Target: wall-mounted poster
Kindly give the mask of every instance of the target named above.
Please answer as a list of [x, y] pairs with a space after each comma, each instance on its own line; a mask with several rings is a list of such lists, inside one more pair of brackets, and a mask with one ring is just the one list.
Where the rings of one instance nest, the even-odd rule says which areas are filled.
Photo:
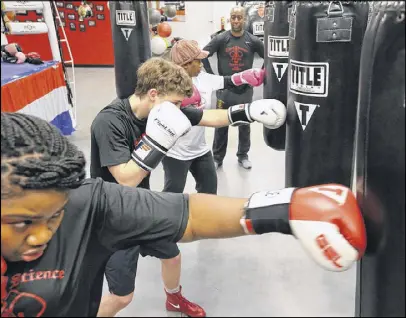
[[147, 1], [148, 5], [148, 8], [152, 8], [156, 9], [160, 11], [161, 15], [165, 16], [165, 20], [167, 21], [178, 22], [185, 22], [186, 20], [185, 9], [185, 1]]

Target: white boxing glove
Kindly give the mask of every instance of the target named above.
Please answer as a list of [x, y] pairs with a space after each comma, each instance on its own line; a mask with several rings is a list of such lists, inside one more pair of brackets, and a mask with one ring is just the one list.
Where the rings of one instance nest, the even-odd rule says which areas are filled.
[[237, 126], [251, 123], [255, 121], [262, 123], [266, 127], [270, 129], [276, 129], [282, 126], [286, 119], [287, 113], [285, 105], [281, 102], [275, 99], [262, 99], [253, 102], [249, 104], [243, 104], [232, 106], [228, 109], [228, 115], [231, 126]]
[[163, 102], [152, 109], [148, 117], [145, 134], [135, 148], [132, 154], [132, 159], [142, 168], [147, 171], [151, 171], [156, 168], [161, 161], [166, 155], [167, 151], [175, 144], [178, 139], [190, 130], [192, 126], [189, 120], [177, 106], [169, 102]]

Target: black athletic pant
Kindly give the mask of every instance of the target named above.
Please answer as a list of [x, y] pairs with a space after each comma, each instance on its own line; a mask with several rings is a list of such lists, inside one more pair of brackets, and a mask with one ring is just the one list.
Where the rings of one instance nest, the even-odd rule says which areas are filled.
[[162, 162], [165, 174], [165, 183], [163, 191], [164, 192], [183, 193], [185, 187], [188, 171], [190, 171], [196, 182], [196, 191], [200, 193], [217, 194], [217, 175], [215, 169], [212, 153], [210, 151], [204, 155], [191, 160], [180, 160], [169, 157], [165, 157]]
[[[248, 103], [252, 103], [253, 93], [253, 88], [248, 88], [245, 92], [241, 94], [237, 94], [226, 90], [217, 91], [217, 109], [227, 109], [231, 106], [239, 104]], [[213, 143], [213, 152], [214, 160], [218, 163], [222, 163], [226, 154], [228, 142], [228, 134], [229, 126], [226, 127], [216, 128]], [[250, 125], [244, 125], [238, 127], [239, 132], [238, 143], [238, 147], [237, 156], [239, 161], [241, 161], [248, 158], [248, 152], [250, 149]]]

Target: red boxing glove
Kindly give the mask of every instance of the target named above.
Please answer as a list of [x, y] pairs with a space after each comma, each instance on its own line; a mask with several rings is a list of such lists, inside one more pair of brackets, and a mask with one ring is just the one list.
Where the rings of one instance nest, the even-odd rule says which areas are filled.
[[366, 246], [366, 231], [362, 215], [355, 197], [349, 188], [336, 184], [327, 184], [302, 188], [288, 188], [276, 191], [263, 191], [255, 193], [251, 196], [247, 204], [245, 217], [241, 219], [241, 224], [247, 234], [259, 234], [273, 232], [292, 234], [297, 238], [308, 253], [319, 265], [331, 271], [343, 271], [348, 269], [365, 254]]
[[265, 74], [265, 69], [254, 68], [238, 73], [232, 75], [231, 78], [232, 81], [235, 86], [239, 86], [245, 84], [247, 84], [251, 86], [258, 86], [262, 84], [264, 80]]
[[36, 52], [30, 52], [25, 55], [30, 58], [40, 59], [40, 55]]
[[196, 105], [198, 108], [201, 104], [201, 96], [197, 88], [193, 85], [193, 94], [190, 98], [186, 98], [182, 101], [181, 106], [181, 107], [185, 107], [191, 105]]
[[364, 255], [366, 248], [366, 231], [361, 211], [358, 205], [355, 197], [349, 188], [335, 184], [331, 184], [298, 189], [293, 194], [290, 209], [290, 225], [293, 232], [305, 248], [320, 265], [328, 269], [336, 271], [342, 271], [347, 269]]

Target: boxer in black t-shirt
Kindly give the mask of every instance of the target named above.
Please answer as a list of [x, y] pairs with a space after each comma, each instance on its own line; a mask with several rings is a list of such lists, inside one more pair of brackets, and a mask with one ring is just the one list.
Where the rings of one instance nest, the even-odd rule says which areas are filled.
[[[193, 126], [223, 127], [234, 123], [234, 119], [247, 124], [255, 120], [268, 125], [281, 124], [287, 114], [282, 104], [282, 116], [275, 116], [278, 112], [270, 111], [279, 105], [273, 106], [278, 101], [266, 100], [261, 104], [241, 105], [234, 110], [204, 110], [188, 103], [176, 111], [174, 104], [180, 106], [185, 101], [184, 97], [192, 92], [192, 80], [189, 75], [183, 68], [161, 58], [153, 58], [140, 65], [137, 75], [138, 80], [135, 93], [128, 98], [114, 100], [97, 115], [91, 126], [91, 178], [101, 177], [104, 181], [115, 182], [125, 185], [149, 189], [149, 172], [155, 168], [181, 135], [185, 134]], [[154, 256], [161, 259], [163, 280], [167, 297], [166, 307], [170, 310], [179, 311], [189, 316], [202, 317], [206, 314], [201, 307], [185, 299], [181, 294], [180, 278], [181, 262], [180, 251], [175, 243], [165, 241], [154, 244], [154, 250], [136, 247], [118, 251], [111, 256], [106, 268], [106, 277], [110, 291], [102, 300], [99, 312], [99, 316], [113, 316], [132, 301], [139, 253]], [[158, 108], [152, 107], [158, 103], [163, 104]], [[247, 82], [243, 77], [240, 82]], [[237, 74], [235, 81], [240, 78]]]
[[[80, 151], [50, 123], [36, 117], [19, 113], [2, 113], [1, 119], [1, 317], [91, 317], [96, 315], [100, 304], [105, 266], [112, 254], [117, 251], [139, 245], [147, 251], [155, 251], [157, 245], [206, 239], [225, 238], [267, 233], [293, 234], [318, 264], [329, 270], [340, 271], [348, 269], [363, 255], [366, 246], [365, 231], [361, 214], [350, 188], [338, 185], [322, 185], [299, 189], [289, 188], [276, 191], [261, 191], [253, 194], [250, 198], [230, 198], [204, 194], [190, 194], [158, 193], [143, 189], [106, 182], [99, 178], [85, 180], [85, 155]], [[179, 109], [166, 104], [170, 114], [177, 117], [178, 127], [168, 127], [172, 130], [185, 129], [188, 120]], [[156, 129], [152, 120], [153, 129], [147, 124], [146, 133], [150, 138], [165, 134], [164, 130]], [[162, 109], [159, 104], [155, 113], [153, 119], [160, 118], [156, 115]], [[135, 155], [143, 153], [137, 150]]]

